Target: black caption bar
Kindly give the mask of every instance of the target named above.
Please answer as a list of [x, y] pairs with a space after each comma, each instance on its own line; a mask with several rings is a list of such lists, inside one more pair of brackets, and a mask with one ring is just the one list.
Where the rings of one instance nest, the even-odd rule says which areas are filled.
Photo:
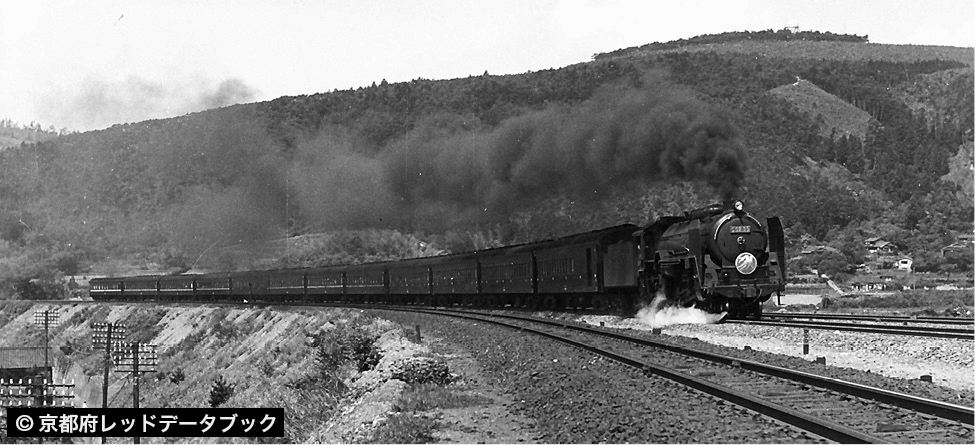
[[284, 437], [284, 408], [121, 408], [84, 408], [80, 409], [60, 408], [11, 408], [7, 409], [7, 436], [12, 437], [229, 437]]

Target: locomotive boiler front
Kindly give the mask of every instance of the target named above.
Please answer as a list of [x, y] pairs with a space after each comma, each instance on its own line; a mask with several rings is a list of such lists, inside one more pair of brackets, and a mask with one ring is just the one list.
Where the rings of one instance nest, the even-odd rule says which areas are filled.
[[747, 276], [757, 272], [759, 264], [765, 264], [768, 259], [768, 239], [765, 228], [753, 217], [744, 212], [740, 201], [735, 203], [735, 210], [725, 214], [711, 224], [707, 241], [709, 253], [712, 261], [720, 267], [725, 268], [729, 265], [734, 265], [737, 272], [742, 276]]
[[742, 203], [736, 200], [732, 209], [717, 217], [710, 223], [706, 242], [709, 260], [705, 266], [702, 283], [702, 290], [711, 296], [707, 299], [711, 310], [731, 311], [736, 316], [752, 315], [761, 316], [761, 303], [769, 299], [771, 295], [784, 289], [785, 270], [782, 228], [778, 218], [769, 218], [764, 225], [758, 220], [744, 211]]

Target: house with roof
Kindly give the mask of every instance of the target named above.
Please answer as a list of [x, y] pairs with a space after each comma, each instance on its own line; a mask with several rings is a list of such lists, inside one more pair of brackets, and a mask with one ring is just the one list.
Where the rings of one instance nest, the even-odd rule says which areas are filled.
[[909, 258], [902, 258], [895, 263], [895, 269], [903, 271], [911, 271], [913, 264], [913, 260]]
[[870, 255], [871, 254], [880, 256], [885, 255], [893, 255], [897, 253], [897, 246], [879, 237], [872, 237], [866, 239], [864, 242], [864, 246]]
[[821, 245], [814, 246], [807, 246], [801, 251], [801, 255], [809, 255], [829, 252], [840, 253], [840, 251], [833, 247]]
[[974, 247], [973, 240], [975, 237], [972, 233], [961, 233], [956, 236], [956, 241], [950, 245], [946, 246], [941, 249], [941, 257], [960, 256], [968, 256], [973, 254], [973, 245]]
[[45, 368], [45, 356], [43, 347], [0, 347], [0, 379], [8, 380], [13, 379], [44, 378], [50, 379], [52, 374], [52, 368], [49, 366]]

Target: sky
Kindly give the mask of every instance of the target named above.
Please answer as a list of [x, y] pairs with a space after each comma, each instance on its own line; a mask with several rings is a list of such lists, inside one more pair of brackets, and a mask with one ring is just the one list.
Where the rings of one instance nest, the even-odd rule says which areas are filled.
[[687, 0], [683, 1], [593, 0], [274, 0], [135, 0], [4, 0], [0, 2], [0, 119], [76, 131], [104, 128], [115, 124], [176, 116], [213, 107], [368, 86], [384, 79], [391, 83], [417, 79], [447, 79], [484, 74], [512, 74], [562, 67], [591, 60], [593, 54], [634, 46], [731, 31], [755, 31], [797, 26], [802, 30], [867, 35], [872, 43], [975, 47], [975, 2], [968, 0], [755, 0]]

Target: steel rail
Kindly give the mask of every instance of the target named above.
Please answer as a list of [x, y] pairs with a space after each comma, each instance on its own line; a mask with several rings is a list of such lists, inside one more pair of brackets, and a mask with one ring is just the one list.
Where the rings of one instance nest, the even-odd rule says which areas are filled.
[[975, 331], [968, 329], [939, 328], [902, 326], [892, 325], [888, 326], [882, 325], [859, 325], [851, 323], [804, 321], [745, 320], [725, 320], [724, 323], [751, 325], [816, 329], [889, 334], [968, 340], [975, 340]]
[[[434, 315], [449, 316], [495, 324], [541, 336], [573, 346], [641, 370], [646, 374], [652, 374], [669, 379], [684, 385], [784, 422], [809, 432], [840, 443], [887, 443], [887, 440], [866, 434], [836, 423], [807, 414], [751, 395], [674, 370], [644, 362], [634, 358], [550, 333], [481, 317], [494, 315], [474, 312], [433, 310], [399, 307], [393, 309]], [[392, 309], [387, 307], [374, 309]], [[531, 321], [539, 321], [535, 319], [525, 319]]]
[[975, 424], [975, 409], [959, 405], [919, 397], [833, 378], [775, 366], [748, 360], [666, 343], [571, 323], [502, 314], [490, 314], [475, 312], [484, 315], [533, 322], [583, 331], [601, 335], [620, 340], [663, 349], [692, 357], [739, 367], [764, 374], [787, 379], [876, 401], [970, 425]]
[[[420, 309], [408, 307], [344, 304], [343, 306], [353, 306], [365, 309], [377, 309], [406, 310], [434, 314], [474, 314], [527, 321], [585, 331], [622, 340], [664, 349], [703, 359], [740, 367], [757, 372], [798, 381], [808, 384], [861, 397], [971, 425], [975, 422], [975, 409], [868, 386], [833, 378], [797, 371], [733, 357], [672, 345], [665, 343], [616, 333], [590, 327], [555, 321], [521, 316], [440, 309]], [[500, 322], [478, 318], [482, 321], [511, 326]], [[85, 301], [70, 301], [55, 301], [61, 303], [85, 303]], [[781, 327], [784, 323], [772, 323]], [[317, 304], [323, 306], [333, 306], [330, 304]], [[250, 305], [237, 303], [245, 307]]]
[[775, 312], [765, 312], [762, 318], [786, 318], [791, 319], [800, 318], [834, 320], [854, 320], [863, 321], [917, 323], [932, 324], [960, 325], [965, 326], [975, 326], [975, 318], [945, 317], [921, 317], [907, 316], [873, 315], [837, 314], [811, 313], [795, 313], [787, 312], [783, 313]]

